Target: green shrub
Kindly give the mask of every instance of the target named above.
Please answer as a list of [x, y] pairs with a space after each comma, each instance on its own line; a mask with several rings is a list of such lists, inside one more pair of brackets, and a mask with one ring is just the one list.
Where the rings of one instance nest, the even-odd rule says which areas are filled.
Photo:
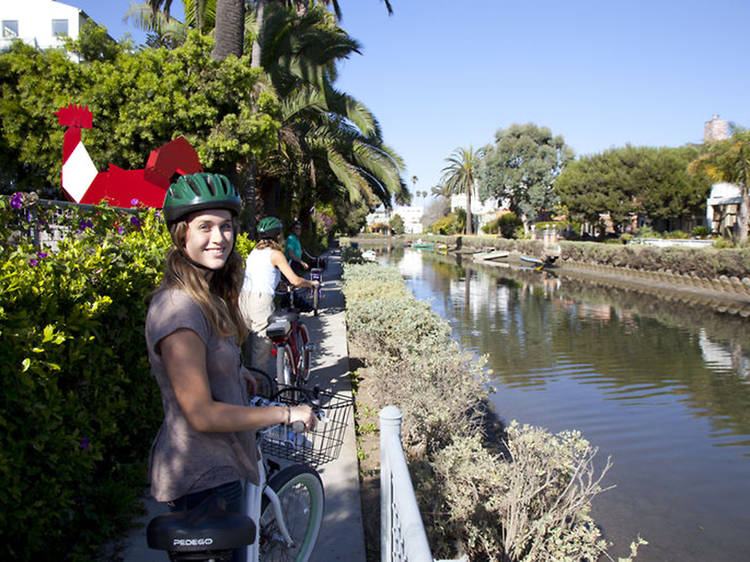
[[734, 248], [735, 244], [733, 240], [727, 238], [719, 238], [713, 242], [712, 246], [717, 249], [721, 249]]
[[693, 228], [692, 232], [691, 232], [693, 236], [698, 237], [706, 237], [710, 235], [711, 233], [710, 229], [706, 226], [697, 226]]
[[117, 533], [134, 509], [145, 481], [145, 468], [149, 448], [162, 416], [158, 389], [150, 374], [143, 338], [143, 327], [148, 297], [161, 277], [165, 249], [171, 242], [162, 222], [153, 212], [128, 215], [103, 206], [91, 211], [56, 211], [69, 234], [54, 249], [38, 249], [27, 240], [28, 227], [41, 224], [47, 211], [37, 208], [34, 200], [26, 200], [18, 209], [7, 203], [0, 212], [0, 234], [6, 239], [0, 251], [0, 307], [2, 382], [0, 452], [0, 529], [2, 559], [52, 560], [94, 558], [97, 547]]
[[523, 233], [523, 227], [521, 219], [513, 212], [509, 212], [500, 216], [498, 220], [498, 226], [501, 235], [505, 238], [523, 238], [523, 235], [519, 236], [518, 233], [519, 228], [521, 229], [521, 233]]
[[437, 234], [449, 235], [461, 232], [461, 228], [458, 222], [457, 217], [453, 214], [440, 218], [430, 226], [430, 232]]
[[661, 234], [648, 225], [645, 225], [635, 230], [636, 235], [640, 238], [662, 238]]
[[481, 227], [482, 232], [486, 234], [497, 234], [499, 231], [499, 217], [495, 219], [488, 222]]
[[342, 248], [341, 255], [341, 259], [343, 263], [348, 264], [363, 264], [366, 260], [362, 256], [362, 251], [360, 248], [351, 246], [346, 246]]

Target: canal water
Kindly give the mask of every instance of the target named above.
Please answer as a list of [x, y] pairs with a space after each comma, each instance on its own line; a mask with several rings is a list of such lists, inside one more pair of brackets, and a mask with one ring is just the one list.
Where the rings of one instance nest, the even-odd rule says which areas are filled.
[[627, 555], [629, 543], [638, 533], [650, 543], [642, 548], [637, 560], [722, 561], [750, 560], [750, 324], [745, 320], [649, 296], [557, 275], [516, 268], [490, 268], [451, 257], [398, 248], [389, 254], [379, 251], [379, 261], [398, 267], [416, 298], [430, 302], [434, 311], [450, 323], [455, 337], [468, 349], [487, 356], [496, 392], [490, 397], [502, 422], [515, 420], [557, 431], [576, 428], [598, 449], [597, 462], [603, 464], [609, 456], [614, 463], [604, 482], [617, 486], [594, 499], [593, 516], [603, 529], [614, 557]]

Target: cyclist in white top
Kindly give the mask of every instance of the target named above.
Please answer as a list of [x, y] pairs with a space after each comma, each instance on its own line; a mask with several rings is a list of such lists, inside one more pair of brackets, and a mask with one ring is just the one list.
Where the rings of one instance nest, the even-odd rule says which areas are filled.
[[257, 224], [257, 231], [260, 239], [246, 260], [244, 281], [239, 298], [240, 313], [250, 332], [249, 339], [250, 362], [252, 366], [268, 373], [274, 372], [270, 355], [271, 343], [266, 334], [268, 318], [274, 311], [274, 294], [282, 273], [293, 287], [303, 287], [314, 288], [319, 282], [305, 279], [295, 274], [281, 250], [280, 240], [283, 226], [277, 217], [266, 217]]

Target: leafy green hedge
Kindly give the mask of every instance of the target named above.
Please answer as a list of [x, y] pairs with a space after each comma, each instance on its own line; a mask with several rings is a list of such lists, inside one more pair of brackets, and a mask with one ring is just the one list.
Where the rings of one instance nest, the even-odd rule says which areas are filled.
[[[8, 560], [92, 560], [103, 543], [123, 530], [146, 482], [146, 465], [149, 449], [162, 417], [159, 389], [150, 375], [143, 334], [147, 300], [161, 278], [165, 250], [172, 243], [162, 221], [153, 211], [130, 214], [102, 206], [89, 211], [56, 207], [44, 210], [31, 195], [0, 198], [0, 356], [2, 393], [0, 408], [0, 558]], [[30, 228], [49, 229], [53, 222], [68, 234], [52, 249], [39, 249], [31, 244]], [[240, 244], [247, 251], [246, 237]]]

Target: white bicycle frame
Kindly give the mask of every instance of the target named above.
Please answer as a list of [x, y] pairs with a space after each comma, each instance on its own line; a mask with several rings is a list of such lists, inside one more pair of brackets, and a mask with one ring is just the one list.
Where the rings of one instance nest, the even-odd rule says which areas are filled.
[[244, 491], [245, 513], [255, 522], [256, 530], [254, 542], [246, 547], [245, 562], [258, 562], [259, 558], [260, 520], [263, 494], [268, 498], [273, 509], [278, 526], [286, 545], [293, 546], [293, 541], [288, 531], [278, 496], [272, 488], [267, 485], [266, 471], [259, 445], [258, 450], [261, 456], [258, 463], [259, 473], [259, 485], [255, 485], [249, 482], [244, 481]]

